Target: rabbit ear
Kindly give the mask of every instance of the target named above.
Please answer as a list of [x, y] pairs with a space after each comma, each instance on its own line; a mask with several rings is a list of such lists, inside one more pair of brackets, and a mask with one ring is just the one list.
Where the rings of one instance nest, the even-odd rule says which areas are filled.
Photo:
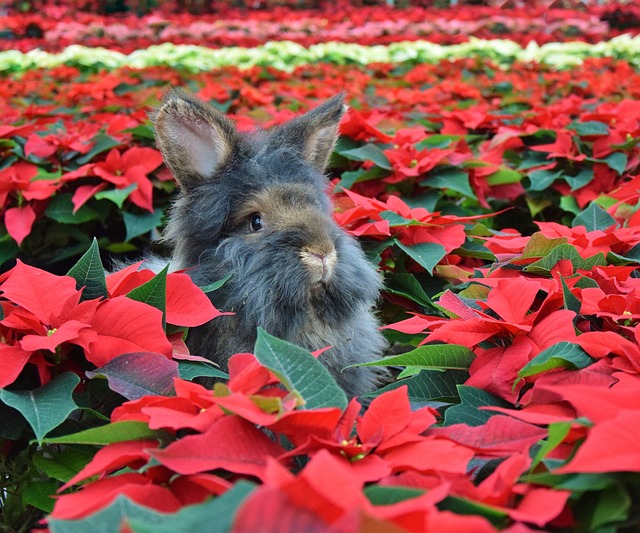
[[149, 115], [156, 129], [156, 141], [166, 163], [181, 186], [187, 189], [194, 186], [213, 175], [229, 158], [235, 145], [239, 142], [239, 135], [234, 124], [215, 108], [205, 103], [193, 95], [179, 89], [172, 89], [164, 96], [162, 105]]
[[294, 147], [306, 160], [320, 171], [324, 170], [337, 141], [340, 121], [348, 107], [344, 102], [345, 97], [344, 93], [339, 93], [316, 108], [302, 115], [291, 120], [273, 131], [270, 144], [278, 146], [287, 146]]

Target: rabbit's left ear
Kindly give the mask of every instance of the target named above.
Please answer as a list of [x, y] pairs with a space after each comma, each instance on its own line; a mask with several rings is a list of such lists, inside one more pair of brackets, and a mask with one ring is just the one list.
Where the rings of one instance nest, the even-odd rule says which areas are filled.
[[296, 149], [301, 156], [318, 170], [323, 173], [338, 138], [340, 120], [348, 108], [344, 101], [345, 97], [344, 93], [340, 93], [308, 112], [291, 120], [275, 129], [270, 136], [270, 146], [275, 147], [287, 146]]

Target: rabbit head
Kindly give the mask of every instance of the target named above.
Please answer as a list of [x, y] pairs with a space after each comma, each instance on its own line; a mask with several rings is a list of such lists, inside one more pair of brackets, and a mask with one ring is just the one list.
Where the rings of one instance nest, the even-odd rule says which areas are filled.
[[225, 366], [230, 354], [252, 350], [258, 325], [274, 335], [312, 350], [332, 346], [321, 358], [348, 393], [358, 394], [372, 388], [378, 376], [369, 369], [350, 369], [342, 373], [344, 366], [378, 358], [385, 344], [372, 313], [381, 285], [379, 275], [367, 261], [358, 243], [333, 222], [331, 200], [327, 192], [328, 183], [323, 171], [337, 139], [340, 120], [346, 108], [343, 95], [336, 96], [307, 113], [271, 130], [242, 134], [219, 110], [182, 91], [172, 90], [165, 96], [163, 104], [152, 115], [156, 130], [157, 143], [181, 190], [172, 208], [164, 237], [173, 247], [173, 268], [187, 268], [196, 283], [204, 285], [228, 276], [230, 280], [212, 296], [217, 307], [234, 315], [217, 318], [209, 324], [191, 331], [187, 341], [192, 352], [208, 357]]

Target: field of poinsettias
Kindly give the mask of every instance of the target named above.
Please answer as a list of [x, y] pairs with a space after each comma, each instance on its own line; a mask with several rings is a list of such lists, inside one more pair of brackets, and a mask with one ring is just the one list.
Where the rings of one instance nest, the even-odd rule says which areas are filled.
[[[0, 51], [0, 337], [0, 531], [103, 532], [209, 531], [259, 532], [452, 531], [634, 531], [640, 523], [640, 70], [639, 26], [622, 37], [603, 15], [617, 11], [557, 12], [543, 23], [538, 13], [464, 7], [439, 13], [440, 36], [453, 28], [466, 37], [480, 18], [501, 17], [504, 41], [430, 38], [416, 7], [395, 19], [374, 7], [364, 36], [361, 21], [294, 11], [287, 17], [245, 11], [244, 41], [233, 40], [235, 25], [197, 44], [243, 49], [192, 47], [198, 40], [193, 17], [158, 13], [152, 36], [130, 31], [133, 18], [123, 18], [118, 32], [95, 35], [96, 27], [112, 28], [116, 20], [52, 10], [49, 17], [5, 18], [17, 37], [39, 20], [41, 33]], [[155, 244], [176, 187], [156, 147], [147, 113], [170, 85], [188, 88], [227, 113], [241, 130], [278, 125], [343, 90], [350, 106], [328, 167], [337, 223], [356, 236], [385, 279], [378, 312], [391, 348], [379, 365], [392, 368], [392, 382], [350, 402], [321, 364], [323, 345], [312, 354], [260, 330], [253, 354], [234, 355], [227, 374], [185, 347], [187, 331], [221, 315], [207, 297], [225, 282], [198, 288], [186, 273], [113, 268], [113, 259], [135, 259], [149, 252], [167, 252]], [[600, 20], [580, 42], [563, 42], [553, 21], [588, 20]], [[286, 42], [270, 42], [283, 19], [291, 26]], [[107, 50], [53, 46], [59, 43], [107, 46]], [[199, 377], [216, 377], [214, 388], [200, 385]], [[204, 16], [199, 30], [209, 35], [211, 22]], [[618, 11], [633, 21], [633, 4]], [[161, 37], [168, 27], [181, 38]], [[328, 33], [317, 39], [318, 24]]]

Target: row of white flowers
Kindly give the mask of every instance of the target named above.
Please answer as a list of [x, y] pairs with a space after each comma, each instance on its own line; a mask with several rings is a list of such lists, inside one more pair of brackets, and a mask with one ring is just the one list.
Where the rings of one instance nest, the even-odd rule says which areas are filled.
[[626, 60], [640, 69], [640, 36], [623, 35], [607, 41], [591, 44], [580, 42], [551, 43], [540, 46], [533, 42], [524, 48], [509, 40], [484, 40], [472, 38], [469, 42], [445, 46], [426, 41], [417, 41], [393, 43], [388, 45], [366, 46], [336, 42], [329, 42], [306, 47], [290, 41], [269, 42], [264, 45], [253, 48], [234, 47], [214, 49], [190, 45], [176, 45], [167, 43], [135, 51], [128, 55], [102, 48], [91, 48], [75, 45], [70, 46], [60, 53], [50, 53], [35, 49], [26, 53], [13, 50], [0, 52], [0, 72], [17, 72], [37, 68], [50, 68], [62, 65], [70, 65], [109, 69], [125, 66], [140, 68], [162, 65], [187, 69], [193, 71], [207, 71], [223, 66], [234, 65], [240, 68], [249, 68], [256, 65], [272, 67], [283, 70], [290, 70], [298, 65], [316, 62], [328, 62], [339, 64], [397, 63], [407, 61], [419, 63], [434, 63], [438, 61], [472, 57], [489, 58], [505, 68], [516, 61], [545, 63], [558, 68], [567, 68], [581, 64], [587, 57], [612, 57]]

